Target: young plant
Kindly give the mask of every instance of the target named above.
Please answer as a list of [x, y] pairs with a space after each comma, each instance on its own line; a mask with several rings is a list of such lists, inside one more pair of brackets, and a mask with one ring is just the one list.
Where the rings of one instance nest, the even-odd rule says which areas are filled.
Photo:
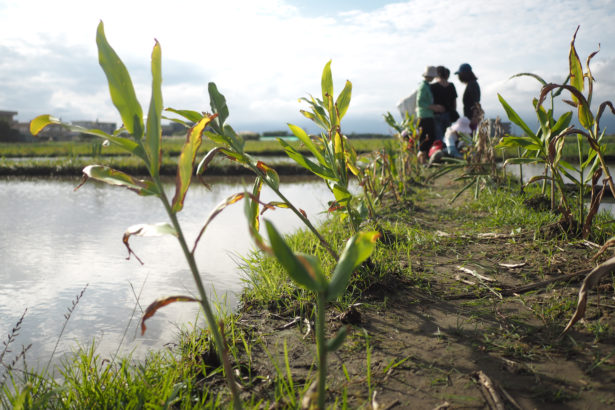
[[[221, 155], [250, 169], [255, 173], [259, 182], [258, 190], [253, 193], [258, 197], [263, 183], [267, 184], [281, 200], [281, 202], [270, 202], [269, 206], [291, 209], [319, 240], [323, 246], [335, 260], [338, 256], [331, 246], [311, 223], [304, 211], [298, 208], [287, 199], [280, 190], [278, 173], [274, 169], [262, 161], [256, 159], [245, 151], [244, 140], [238, 136], [231, 126], [224, 123], [230, 114], [225, 98], [218, 90], [214, 82], [208, 84], [211, 110], [214, 114], [211, 121], [208, 125], [209, 129], [203, 132], [217, 146], [209, 151], [200, 162], [197, 168], [197, 175], [202, 174], [213, 159], [217, 156]], [[165, 109], [180, 116], [189, 122], [171, 117], [167, 119], [183, 124], [187, 127], [192, 123], [197, 123], [210, 115], [188, 110], [179, 110], [171, 108]]]
[[414, 175], [416, 179], [422, 176], [422, 168], [416, 159], [416, 155], [418, 139], [418, 119], [413, 115], [411, 116], [406, 112], [402, 122], [398, 123], [390, 112], [383, 115], [386, 123], [397, 132], [395, 136], [399, 144], [398, 155], [390, 155], [391, 159], [390, 164], [398, 170], [399, 177], [398, 184], [405, 194], [407, 181]]
[[[125, 187], [142, 196], [155, 196], [160, 199], [171, 222], [135, 225], [128, 228], [124, 235], [123, 241], [130, 255], [135, 255], [129, 245], [129, 240], [132, 235], [145, 236], [172, 235], [176, 236], [187, 261], [199, 294], [199, 299], [186, 296], [171, 296], [159, 299], [151, 304], [146, 310], [142, 319], [142, 332], [146, 330], [145, 321], [160, 308], [174, 302], [187, 301], [199, 302], [204, 311], [211, 332], [232, 394], [235, 408], [242, 408], [226, 351], [226, 346], [215, 316], [208, 299], [194, 256], [198, 238], [191, 251], [176, 216], [182, 209], [192, 176], [196, 154], [201, 144], [203, 132], [217, 115], [202, 116], [189, 131], [178, 161], [174, 197], [170, 201], [164, 190], [159, 171], [162, 157], [161, 142], [162, 95], [161, 50], [158, 42], [154, 45], [151, 62], [152, 78], [152, 94], [147, 118], [144, 123], [142, 108], [137, 100], [132, 81], [126, 67], [106, 39], [102, 21], [98, 26], [96, 38], [99, 56], [99, 62], [107, 77], [112, 101], [119, 112], [124, 123], [123, 127], [111, 134], [95, 129], [88, 129], [63, 123], [49, 115], [43, 115], [32, 120], [30, 127], [34, 136], [49, 124], [60, 124], [72, 130], [102, 138], [141, 159], [147, 168], [150, 176], [148, 180], [139, 180], [121, 171], [98, 165], [87, 166], [83, 171], [85, 180], [92, 178], [112, 185]], [[237, 195], [227, 200], [227, 204], [238, 201], [243, 196]], [[123, 136], [124, 132], [129, 134], [130, 138]], [[218, 213], [217, 209], [210, 219]]]
[[[592, 98], [594, 80], [588, 64], [598, 51], [591, 53], [586, 60], [587, 72], [583, 73], [583, 68], [574, 45], [578, 28], [571, 42], [569, 57], [569, 74], [570, 84], [547, 84], [539, 77], [534, 75], [543, 85], [539, 98], [534, 100], [534, 105], [540, 125], [539, 131], [534, 133], [500, 95], [499, 98], [507, 113], [509, 119], [522, 128], [526, 135], [522, 137], [505, 136], [499, 146], [500, 148], [521, 147], [524, 151], [524, 156], [507, 160], [507, 163], [524, 163], [535, 162], [544, 163], [550, 174], [533, 178], [529, 183], [542, 179], [549, 179], [558, 189], [569, 226], [575, 226], [574, 219], [582, 226], [579, 230], [583, 237], [587, 237], [604, 191], [592, 196], [590, 207], [586, 215], [584, 209], [583, 198], [590, 181], [592, 193], [596, 190], [596, 185], [602, 173], [605, 175], [604, 182], [609, 185], [615, 198], [615, 190], [611, 176], [603, 155], [605, 148], [601, 142], [604, 134], [599, 125], [600, 118], [608, 106], [614, 114], [615, 110], [610, 100], [600, 104], [597, 114], [593, 114], [590, 106]], [[553, 116], [553, 98], [559, 95], [562, 89], [571, 92], [572, 101], [563, 100], [577, 109], [577, 117], [580, 124], [586, 131], [579, 130], [569, 125], [572, 118], [572, 112], [565, 113], [556, 121]], [[579, 169], [562, 159], [562, 151], [567, 135], [576, 135], [579, 159]], [[569, 198], [564, 186], [563, 176], [567, 177], [577, 185], [578, 199], [576, 215], [573, 216]], [[587, 159], [583, 160], [581, 141], [584, 137], [589, 143], [590, 151]], [[548, 94], [551, 96], [551, 108], [545, 111], [543, 104]], [[586, 78], [588, 83], [587, 96], [583, 95]], [[552, 187], [552, 209], [554, 196]], [[603, 171], [598, 173], [598, 167]], [[578, 178], [571, 174], [572, 171]]]
[[310, 111], [301, 110], [302, 114], [316, 124], [323, 130], [320, 135], [312, 138], [302, 128], [292, 124], [288, 124], [291, 131], [305, 146], [313, 156], [316, 162], [302, 154], [282, 139], [278, 139], [288, 156], [300, 165], [324, 180], [336, 200], [330, 204], [330, 211], [344, 211], [342, 219], [348, 218], [354, 232], [358, 232], [361, 221], [365, 219], [367, 212], [366, 205], [349, 191], [349, 180], [352, 174], [358, 176], [360, 172], [356, 165], [357, 157], [356, 153], [347, 137], [342, 134], [340, 123], [347, 111], [351, 100], [352, 85], [348, 80], [341, 92], [335, 100], [330, 60], [324, 67], [321, 81], [322, 99], [312, 97], [301, 99], [310, 105]]
[[495, 135], [491, 137], [488, 121], [483, 121], [484, 113], [480, 107], [477, 113], [479, 124], [478, 130], [471, 135], [460, 135], [469, 147], [463, 158], [445, 158], [442, 164], [438, 164], [434, 172], [425, 179], [428, 181], [434, 180], [444, 175], [456, 170], [463, 170], [463, 174], [455, 179], [457, 181], [463, 181], [465, 184], [461, 190], [457, 192], [450, 202], [454, 201], [465, 191], [473, 188], [474, 192], [474, 199], [478, 199], [482, 189], [500, 180], [496, 163], [495, 148], [495, 142], [499, 137], [501, 130], [499, 123], [496, 119]]
[[325, 318], [327, 303], [337, 299], [344, 293], [348, 285], [351, 274], [360, 264], [370, 256], [380, 235], [378, 232], [359, 232], [349, 239], [331, 274], [330, 279], [324, 274], [317, 258], [311, 255], [293, 252], [282, 236], [270, 221], [265, 220], [270, 245], [266, 244], [259, 232], [258, 203], [247, 199], [245, 203], [245, 211], [248, 218], [250, 233], [258, 247], [267, 254], [275, 257], [295, 283], [313, 292], [316, 298], [316, 321], [315, 328], [318, 364], [318, 409], [324, 409], [327, 371], [327, 354], [338, 349], [344, 341], [347, 329], [343, 326], [333, 338], [326, 340], [325, 335]]

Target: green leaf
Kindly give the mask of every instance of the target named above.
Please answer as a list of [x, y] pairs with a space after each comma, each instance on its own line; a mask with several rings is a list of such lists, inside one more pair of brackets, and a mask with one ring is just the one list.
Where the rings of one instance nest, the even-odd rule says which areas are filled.
[[538, 150], [542, 147], [538, 144], [530, 137], [523, 137], [507, 136], [502, 138], [502, 139], [496, 146], [496, 148], [511, 148], [520, 147], [531, 150]]
[[560, 161], [559, 165], [561, 165], [563, 166], [559, 168], [559, 172], [560, 172], [578, 186], [581, 185], [581, 182], [565, 169], [564, 162], [565, 161]]
[[315, 292], [319, 292], [323, 290], [322, 284], [319, 283], [315, 272], [310, 272], [306, 263], [301, 262], [297, 255], [295, 255], [283, 238], [270, 221], [265, 220], [265, 223], [269, 238], [275, 257], [285, 269], [291, 278], [293, 280], [300, 285]]
[[190, 121], [194, 123], [196, 123], [202, 119], [204, 115], [203, 114], [196, 111], [188, 110], [179, 110], [171, 108], [166, 108], [165, 111], [173, 112], [174, 113], [181, 116]]
[[273, 187], [277, 191], [279, 188], [279, 184], [280, 182], [278, 174], [275, 170], [260, 160], [256, 162], [256, 167], [264, 173], [269, 186]]
[[221, 132], [224, 127], [224, 123], [229, 115], [229, 110], [226, 101], [225, 97], [219, 92], [215, 83], [211, 82], [208, 85], [208, 90], [210, 98], [210, 106], [213, 112], [218, 114], [217, 121], [216, 119], [215, 124], [219, 127], [218, 131]]
[[107, 78], [112, 101], [120, 114], [125, 127], [132, 136], [138, 141], [142, 138], [144, 130], [142, 108], [138, 102], [132, 82], [128, 72], [125, 66], [119, 57], [108, 43], [105, 35], [103, 22], [101, 21], [98, 26], [96, 40], [98, 48], [99, 62]]
[[539, 158], [524, 158], [518, 157], [520, 158], [511, 158], [506, 160], [503, 166], [512, 165], [527, 164], [540, 163], [545, 161]]
[[[569, 55], [570, 85], [577, 89], [579, 92], [583, 92], [584, 88], [584, 78], [583, 73], [582, 64], [576, 51], [575, 45], [574, 45], [578, 29], [578, 27], [573, 36], [571, 43]], [[573, 101], [579, 102], [576, 96], [572, 94]]]
[[229, 125], [224, 125], [223, 130], [224, 135], [231, 141], [231, 148], [243, 156], [245, 141], [241, 137], [236, 134], [233, 128]]
[[333, 338], [328, 340], [327, 343], [326, 348], [328, 352], [332, 352], [337, 350], [343, 343], [347, 335], [347, 328], [346, 326], [342, 326], [337, 333]]
[[[302, 128], [292, 124], [288, 123], [287, 125], [291, 131], [303, 144], [310, 152], [314, 155], [321, 165], [326, 166], [328, 165], [325, 159], [322, 154], [318, 148], [314, 143], [310, 137]], [[277, 140], [280, 141], [280, 139]]]
[[558, 134], [568, 127], [572, 119], [572, 112], [567, 112], [560, 116], [560, 117], [556, 123], [552, 128], [551, 131], [553, 135], [557, 135]]
[[510, 121], [522, 128], [523, 131], [529, 136], [535, 136], [535, 134], [519, 116], [514, 110], [505, 100], [498, 92], [498, 97], [500, 102], [505, 110], [508, 117]]
[[246, 199], [244, 202], [244, 211], [248, 224], [249, 232], [257, 247], [266, 253], [273, 256], [273, 251], [265, 242], [259, 231], [260, 226], [259, 215], [259, 205], [258, 201], [260, 196], [260, 191], [262, 187], [262, 181], [257, 177], [255, 183], [253, 190], [253, 196], [246, 195]]
[[204, 135], [205, 135], [213, 142], [218, 145], [222, 145], [228, 147], [230, 147], [232, 143], [231, 139], [224, 135], [223, 135], [209, 131], [205, 131]]
[[312, 172], [322, 178], [330, 180], [338, 180], [332, 170], [328, 168], [315, 163], [297, 151], [289, 144], [282, 139], [278, 139], [279, 143], [284, 147], [286, 154], [298, 164]]
[[347, 189], [347, 188], [339, 184], [335, 184], [333, 187], [333, 193], [336, 200], [341, 206], [347, 206], [349, 201], [352, 197], [352, 195]]
[[161, 119], [163, 104], [161, 87], [162, 83], [161, 62], [161, 51], [159, 43], [156, 41], [151, 57], [152, 85], [152, 92], [147, 120], [146, 139], [146, 149], [148, 153], [150, 164], [149, 168], [152, 176], [155, 177], [159, 175], [160, 164], [161, 160], [161, 140], [162, 136]]
[[219, 153], [224, 149], [221, 147], [216, 147], [212, 149], [211, 149], [200, 162], [197, 168], [196, 174], [201, 175], [207, 168], [209, 164], [215, 157]]
[[350, 103], [352, 91], [352, 85], [350, 81], [346, 81], [345, 87], [344, 88], [336, 100], [336, 104], [338, 112], [338, 117], [341, 122], [342, 117], [343, 118], [347, 111]]
[[[160, 196], [160, 192], [154, 183], [151, 181], [138, 180], [124, 173], [105, 166], [95, 165], [91, 165], [83, 168], [83, 173], [86, 177], [95, 179], [102, 182], [112, 185], [125, 187], [143, 196], [152, 195]], [[85, 180], [77, 187], [78, 188], [85, 183]]]
[[512, 79], [518, 77], [527, 76], [532, 77], [541, 83], [543, 86], [547, 84], [545, 80], [541, 77], [535, 74], [531, 73], [518, 73], [518, 74], [511, 76], [510, 79]]
[[537, 100], [535, 99], [534, 101], [536, 108], [537, 117], [542, 131], [543, 139], [548, 140], [551, 135], [551, 131], [549, 127], [549, 118], [545, 110], [542, 106], [536, 106]]
[[377, 232], [360, 232], [349, 239], [344, 250], [341, 255], [336, 265], [332, 274], [331, 280], [327, 289], [327, 299], [330, 301], [337, 299], [345, 290], [348, 284], [352, 272], [365, 260], [369, 257], [375, 248], [375, 244], [381, 234]]
[[578, 115], [579, 121], [584, 128], [588, 130], [592, 129], [594, 122], [594, 118], [592, 113], [586, 101], [581, 101], [578, 106]]
[[187, 140], [182, 149], [178, 162], [176, 181], [176, 190], [175, 195], [172, 201], [172, 211], [177, 212], [181, 211], [185, 197], [190, 184], [196, 155], [202, 143], [202, 135], [205, 128], [211, 121], [211, 117], [203, 117], [188, 133]]
[[332, 61], [330, 59], [326, 64], [323, 70], [321, 81], [322, 97], [323, 102], [326, 102], [330, 98], [332, 99], [334, 94], [333, 87], [333, 83], [331, 70], [330, 66]]

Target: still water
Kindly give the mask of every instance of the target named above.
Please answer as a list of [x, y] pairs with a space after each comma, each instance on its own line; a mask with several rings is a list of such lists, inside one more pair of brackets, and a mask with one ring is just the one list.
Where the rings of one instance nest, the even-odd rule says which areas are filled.
[[[7, 335], [27, 308], [19, 337], [12, 347], [14, 352], [31, 343], [27, 356], [29, 362], [46, 362], [51, 355], [69, 308], [86, 285], [86, 290], [76, 306], [54, 356], [56, 360], [73, 351], [78, 344], [86, 347], [95, 339], [98, 353], [105, 357], [113, 356], [121, 342], [121, 353], [132, 352], [134, 358], [142, 358], [148, 349], [161, 347], [176, 340], [178, 329], [200, 320], [197, 303], [175, 303], [164, 308], [147, 321], [148, 329], [143, 337], [137, 329], [141, 311], [158, 297], [181, 294], [196, 295], [196, 289], [180, 248], [174, 237], [131, 238], [131, 248], [145, 264], [140, 264], [134, 257], [126, 261], [127, 251], [122, 242], [123, 232], [132, 224], [164, 222], [168, 220], [158, 198], [141, 197], [126, 189], [90, 182], [75, 192], [76, 180], [38, 180], [0, 179], [0, 334]], [[246, 255], [252, 248], [243, 211], [243, 202], [229, 207], [216, 217], [201, 240], [196, 253], [199, 269], [213, 296], [230, 308], [234, 307], [244, 284], [237, 265], [238, 255]], [[211, 210], [230, 195], [251, 188], [252, 179], [246, 178], [213, 183], [210, 190], [194, 183], [186, 198], [184, 210], [178, 215], [188, 241], [192, 243]], [[282, 182], [281, 191], [297, 206], [306, 211], [311, 221], [317, 223], [324, 218], [323, 211], [331, 195], [322, 181], [304, 180]], [[265, 214], [282, 232], [290, 232], [302, 226], [300, 220], [289, 210], [279, 209]], [[264, 187], [262, 197], [266, 201], [279, 199]], [[174, 189], [170, 183], [166, 191], [172, 198]]]
[[[532, 177], [542, 175], [544, 174], [544, 165], [534, 164], [523, 164], [523, 182], [527, 183]], [[609, 191], [606, 191], [599, 209], [609, 212], [615, 216], [615, 202]], [[505, 168], [507, 172], [517, 177], [520, 175], [520, 170], [518, 165], [510, 165]], [[615, 165], [611, 164], [607, 164], [611, 175], [615, 175]], [[571, 183], [573, 182], [564, 176], [564, 183]], [[574, 177], [578, 178], [578, 175], [572, 173]], [[602, 184], [602, 178], [599, 183]], [[542, 183], [540, 180], [538, 183]]]

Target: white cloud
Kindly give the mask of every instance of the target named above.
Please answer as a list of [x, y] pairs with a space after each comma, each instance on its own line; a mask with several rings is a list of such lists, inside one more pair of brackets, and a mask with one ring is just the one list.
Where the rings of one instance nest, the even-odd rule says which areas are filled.
[[[612, 91], [614, 86], [597, 74], [607, 73], [614, 55], [613, 5], [603, 1], [523, 1], [513, 4], [500, 0], [487, 2], [414, 0], [389, 4], [363, 12], [358, 5], [344, 12], [308, 15], [285, 0], [247, 1], [176, 1], [171, 8], [166, 2], [130, 2], [114, 0], [93, 3], [74, 0], [53, 3], [25, 0], [6, 4], [0, 18], [0, 48], [13, 51], [0, 55], [0, 78], [11, 78], [0, 83], [23, 84], [20, 88], [28, 89], [31, 82], [41, 78], [35, 71], [44, 69], [46, 91], [75, 96], [87, 88], [86, 97], [96, 99], [106, 84], [96, 59], [95, 30], [100, 19], [104, 20], [107, 37], [129, 69], [143, 105], [148, 104], [150, 81], [148, 64], [155, 37], [162, 46], [165, 103], [176, 108], [209, 109], [206, 84], [214, 80], [229, 102], [232, 120], [246, 124], [266, 121], [292, 122], [299, 118], [297, 98], [319, 93], [321, 69], [330, 58], [336, 87], [340, 91], [347, 78], [353, 82], [353, 98], [347, 119], [372, 116], [374, 128], [386, 129], [379, 114], [395, 110], [395, 103], [415, 88], [425, 64], [447, 65], [453, 73], [461, 62], [469, 62], [474, 68], [483, 92], [483, 105], [489, 115], [503, 115], [495, 93], [500, 92], [509, 100], [525, 106], [538, 92], [537, 83], [523, 79], [507, 80], [514, 73], [535, 72], [549, 81], [561, 81], [565, 75], [569, 44], [576, 26], [581, 24], [576, 47], [582, 60], [602, 42], [602, 49], [592, 64], [601, 87], [600, 94]], [[103, 119], [112, 120], [118, 117], [106, 99], [91, 103], [73, 104], [44, 99], [33, 99], [30, 92], [0, 100], [1, 109], [19, 110], [22, 121], [27, 113], [93, 106], [101, 107]], [[461, 97], [463, 85], [453, 78]], [[50, 68], [41, 62], [49, 59], [54, 63]], [[59, 52], [64, 58], [53, 58]]]

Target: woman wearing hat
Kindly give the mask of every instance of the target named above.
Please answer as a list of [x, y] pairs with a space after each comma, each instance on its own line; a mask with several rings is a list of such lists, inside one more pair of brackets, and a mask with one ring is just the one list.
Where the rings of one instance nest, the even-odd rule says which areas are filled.
[[419, 152], [417, 156], [419, 163], [426, 163], [427, 155], [432, 144], [435, 140], [435, 127], [434, 112], [444, 112], [445, 107], [441, 105], [433, 103], [433, 96], [431, 92], [429, 84], [437, 75], [436, 67], [432, 66], [427, 66], [423, 75], [424, 79], [420, 84], [417, 90], [416, 103], [416, 111], [419, 121], [418, 125], [420, 130], [419, 139]]
[[471, 125], [472, 129], [476, 129], [478, 120], [477, 117], [477, 111], [475, 105], [480, 103], [480, 88], [477, 82], [477, 78], [473, 72], [471, 65], [464, 63], [460, 65], [459, 70], [454, 74], [457, 74], [460, 81], [466, 85], [462, 100], [463, 100], [463, 104], [464, 116], [471, 120]]
[[448, 81], [450, 70], [443, 66], [436, 67], [437, 73], [436, 81], [431, 83], [430, 86], [431, 91], [434, 98], [434, 103], [442, 105], [446, 108], [444, 112], [435, 114], [436, 138], [442, 140], [445, 132], [448, 127], [460, 117], [456, 110], [456, 105], [457, 93], [454, 84]]

